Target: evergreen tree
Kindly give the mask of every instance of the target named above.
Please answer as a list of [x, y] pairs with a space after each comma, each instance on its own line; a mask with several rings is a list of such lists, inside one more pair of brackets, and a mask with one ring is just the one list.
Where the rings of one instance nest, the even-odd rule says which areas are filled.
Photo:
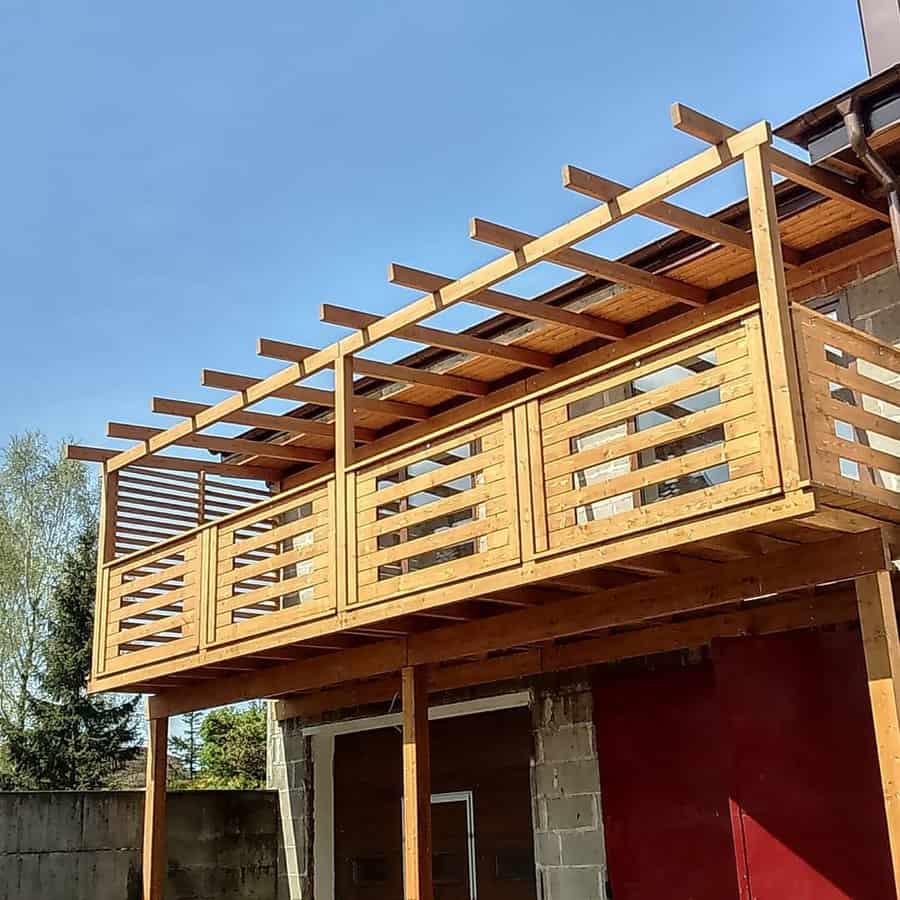
[[182, 716], [184, 728], [183, 735], [172, 737], [169, 742], [170, 753], [180, 765], [181, 770], [180, 777], [171, 778], [171, 786], [180, 788], [191, 787], [198, 773], [201, 744], [200, 730], [204, 715], [199, 711], [193, 711]]
[[112, 773], [135, 757], [138, 751], [135, 715], [138, 698], [124, 701], [106, 696], [87, 696], [86, 686], [90, 670], [97, 546], [95, 528], [84, 531], [65, 560], [51, 599], [51, 618], [45, 657], [46, 666], [39, 680], [40, 694], [29, 699], [27, 720], [24, 725], [8, 725], [6, 753], [8, 758], [6, 780], [18, 789], [94, 789], [102, 787]]

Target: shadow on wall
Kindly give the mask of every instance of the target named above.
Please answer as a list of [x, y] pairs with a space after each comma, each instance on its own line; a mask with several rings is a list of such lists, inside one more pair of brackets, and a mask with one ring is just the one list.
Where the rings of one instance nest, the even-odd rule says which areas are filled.
[[[114, 792], [70, 792], [0, 793], [0, 900], [141, 900], [141, 835], [144, 793], [136, 791]], [[266, 791], [187, 791], [168, 794], [168, 879], [165, 900], [275, 900], [277, 881], [277, 793]]]

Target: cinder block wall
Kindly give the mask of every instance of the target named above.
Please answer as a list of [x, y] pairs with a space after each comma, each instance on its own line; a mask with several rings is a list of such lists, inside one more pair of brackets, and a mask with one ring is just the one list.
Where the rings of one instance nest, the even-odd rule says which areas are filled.
[[540, 900], [605, 900], [606, 869], [599, 775], [593, 712], [593, 697], [590, 685], [582, 682], [557, 687], [536, 689], [533, 710], [534, 736], [534, 761], [532, 773], [532, 791], [536, 865]]
[[[140, 900], [143, 792], [82, 792], [0, 793], [0, 900]], [[277, 796], [268, 791], [187, 791], [168, 794], [168, 875], [165, 900], [275, 900], [277, 877]]]

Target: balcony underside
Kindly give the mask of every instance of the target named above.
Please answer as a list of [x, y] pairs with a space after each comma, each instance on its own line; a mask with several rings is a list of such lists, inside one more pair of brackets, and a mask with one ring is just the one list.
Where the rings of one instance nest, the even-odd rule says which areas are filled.
[[[353, 653], [374, 660], [401, 641], [427, 640], [436, 663], [459, 627], [496, 635], [478, 652], [446, 648], [447, 660], [537, 646], [576, 635], [604, 634], [621, 657], [647, 645], [613, 629], [658, 626], [674, 617], [739, 613], [748, 621], [730, 619], [727, 627], [753, 630], [753, 584], [722, 602], [677, 588], [718, 582], [754, 568], [752, 561], [794, 558], [801, 573], [785, 590], [803, 589], [857, 574], [851, 559], [846, 577], [827, 565], [842, 560], [834, 537], [884, 528], [890, 539], [900, 515], [897, 489], [900, 392], [894, 385], [900, 357], [895, 349], [799, 307], [792, 314], [798, 360], [790, 388], [803, 414], [794, 441], [803, 472], [786, 472], [785, 422], [779, 422], [758, 305], [731, 301], [684, 316], [677, 332], [663, 324], [369, 446], [339, 484], [331, 474], [102, 566], [93, 689], [156, 692], [210, 686], [210, 705], [223, 678], [313, 658], [321, 670]], [[800, 624], [845, 614], [839, 605], [808, 610], [809, 598], [788, 597]], [[524, 641], [515, 624], [528, 615], [538, 637]], [[684, 626], [697, 642], [704, 628]]]

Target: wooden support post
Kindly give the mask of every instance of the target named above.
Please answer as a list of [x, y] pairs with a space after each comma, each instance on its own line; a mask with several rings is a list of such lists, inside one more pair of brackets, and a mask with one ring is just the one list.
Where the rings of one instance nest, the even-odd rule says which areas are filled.
[[163, 900], [166, 874], [166, 793], [168, 737], [168, 718], [148, 719], [149, 732], [147, 756], [143, 841], [143, 900]]
[[767, 145], [757, 145], [744, 152], [744, 163], [766, 356], [783, 485], [786, 490], [793, 490], [809, 479], [809, 464], [800, 396], [797, 365], [771, 169]]
[[104, 564], [114, 559], [116, 552], [116, 535], [119, 471], [110, 472], [104, 463], [101, 473], [101, 489], [96, 570], [92, 660], [93, 673], [98, 674], [105, 670], [107, 624], [106, 620], [108, 585], [108, 573]]
[[431, 817], [430, 753], [426, 670], [420, 667], [403, 667], [402, 672], [403, 761], [403, 803], [405, 900], [433, 900]]
[[355, 451], [355, 439], [353, 419], [353, 387], [354, 361], [352, 356], [340, 354], [336, 359], [334, 366], [335, 398], [335, 449], [334, 454], [335, 476], [335, 538], [336, 592], [337, 606], [339, 610], [356, 601], [355, 578], [350, 575], [355, 576], [355, 566], [351, 566], [351, 549], [355, 550], [355, 502], [350, 503], [355, 497], [355, 492], [348, 488], [348, 482], [356, 478], [353, 474], [347, 472], [347, 467], [353, 463]]
[[884, 570], [856, 578], [857, 601], [867, 669], [869, 690], [881, 777], [894, 878], [898, 896], [900, 896], [900, 680], [900, 642], [890, 574]]

